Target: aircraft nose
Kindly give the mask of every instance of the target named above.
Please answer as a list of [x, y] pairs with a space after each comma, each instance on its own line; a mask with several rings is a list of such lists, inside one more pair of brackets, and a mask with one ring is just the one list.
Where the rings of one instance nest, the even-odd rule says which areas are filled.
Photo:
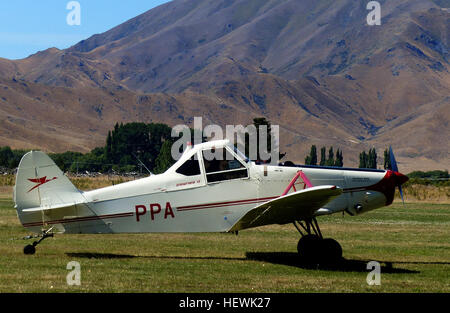
[[402, 185], [408, 181], [410, 179], [405, 175], [403, 174], [398, 172], [394, 172], [395, 179], [397, 187], [398, 185]]

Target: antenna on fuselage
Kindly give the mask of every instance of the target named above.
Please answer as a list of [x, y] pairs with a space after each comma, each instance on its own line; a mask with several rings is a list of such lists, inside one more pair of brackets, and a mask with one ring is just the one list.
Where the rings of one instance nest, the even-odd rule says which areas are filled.
[[150, 175], [154, 175], [145, 165], [133, 152], [132, 154], [143, 167], [147, 170]]

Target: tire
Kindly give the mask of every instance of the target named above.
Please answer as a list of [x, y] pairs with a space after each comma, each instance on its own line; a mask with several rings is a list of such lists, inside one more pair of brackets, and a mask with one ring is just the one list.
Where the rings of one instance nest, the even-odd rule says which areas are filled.
[[320, 249], [321, 244], [320, 243], [322, 240], [316, 235], [306, 235], [301, 238], [298, 243], [297, 248], [299, 255], [302, 260], [303, 261], [307, 263], [312, 263], [316, 262], [318, 257], [318, 253], [317, 253]]
[[24, 247], [24, 254], [28, 255], [32, 255], [35, 254], [36, 251], [35, 246], [31, 245], [28, 245]]
[[331, 238], [325, 238], [327, 239], [323, 239], [322, 244], [321, 243], [324, 254], [323, 259], [324, 262], [329, 263], [334, 263], [338, 262], [342, 260], [342, 248], [339, 243], [335, 240]]
[[310, 264], [334, 264], [340, 262], [342, 259], [342, 248], [339, 243], [335, 240], [331, 238], [324, 239], [320, 239], [317, 235], [306, 235], [299, 240], [297, 248], [300, 257], [303, 262]]

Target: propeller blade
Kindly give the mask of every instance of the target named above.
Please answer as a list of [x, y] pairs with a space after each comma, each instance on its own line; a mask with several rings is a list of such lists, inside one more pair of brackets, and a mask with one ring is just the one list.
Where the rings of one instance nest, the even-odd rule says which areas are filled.
[[399, 190], [401, 197], [403, 205], [405, 204], [403, 195], [402, 186], [400, 185], [398, 185]]
[[396, 185], [399, 189], [399, 190], [403, 204], [404, 204], [404, 199], [403, 195], [402, 184], [408, 181], [408, 177], [400, 173], [399, 174], [398, 167], [393, 151], [392, 147], [390, 145], [389, 150], [391, 167], [391, 170], [395, 173], [396, 181]]
[[393, 172], [398, 172], [398, 168], [396, 160], [391, 146], [390, 145], [389, 152], [390, 156], [391, 170], [395, 171]]

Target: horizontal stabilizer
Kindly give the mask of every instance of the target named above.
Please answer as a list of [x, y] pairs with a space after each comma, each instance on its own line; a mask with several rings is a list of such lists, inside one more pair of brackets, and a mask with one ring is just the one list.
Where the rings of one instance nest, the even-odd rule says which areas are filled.
[[83, 205], [79, 207], [77, 205], [87, 203], [83, 193], [78, 190], [57, 166], [51, 158], [42, 152], [37, 151], [33, 151], [24, 155], [20, 162], [16, 178], [16, 184], [14, 188], [14, 198], [15, 206], [20, 222], [24, 225], [30, 225], [38, 227], [42, 226], [45, 220], [51, 217], [58, 217], [77, 215], [88, 206]]
[[309, 188], [285, 195], [259, 205], [248, 212], [237, 222], [233, 226], [229, 231], [236, 231], [248, 228], [256, 227], [273, 224], [285, 224], [313, 217], [315, 212], [332, 200], [342, 194], [342, 189], [335, 186], [326, 185]]
[[51, 207], [72, 205], [76, 203], [83, 203], [86, 201], [82, 194], [70, 181], [51, 159], [45, 153], [37, 151], [33, 151], [24, 155], [19, 165], [16, 180], [14, 199], [18, 213], [26, 209], [41, 207]]
[[85, 202], [81, 202], [79, 203], [67, 204], [51, 205], [53, 206], [40, 207], [24, 209], [23, 208], [22, 212], [37, 212], [54, 210], [59, 209], [72, 207], [78, 204], [81, 204]]

